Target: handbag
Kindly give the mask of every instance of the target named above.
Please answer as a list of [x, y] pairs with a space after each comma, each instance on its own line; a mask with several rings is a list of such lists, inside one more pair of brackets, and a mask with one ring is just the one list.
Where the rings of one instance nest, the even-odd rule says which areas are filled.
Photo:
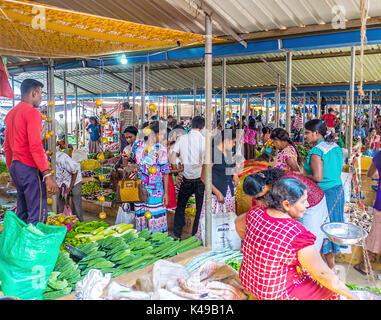
[[122, 180], [118, 181], [116, 192], [117, 194], [117, 198], [119, 202], [148, 202], [149, 196], [148, 192], [145, 185], [141, 181], [141, 180], [137, 178], [135, 171], [138, 167], [136, 164], [130, 164], [124, 168]]

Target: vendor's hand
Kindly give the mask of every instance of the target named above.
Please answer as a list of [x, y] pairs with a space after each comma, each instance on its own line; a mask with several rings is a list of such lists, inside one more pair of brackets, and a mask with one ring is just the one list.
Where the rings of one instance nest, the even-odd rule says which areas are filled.
[[166, 207], [168, 203], [168, 194], [166, 193], [164, 193], [163, 198], [163, 203], [162, 201], [163, 207]]
[[58, 192], [59, 188], [56, 182], [52, 176], [47, 176], [45, 180], [46, 185], [48, 190], [48, 193], [51, 194], [55, 195]]
[[220, 192], [215, 196], [217, 197], [217, 201], [220, 203], [224, 203], [225, 201], [223, 194]]

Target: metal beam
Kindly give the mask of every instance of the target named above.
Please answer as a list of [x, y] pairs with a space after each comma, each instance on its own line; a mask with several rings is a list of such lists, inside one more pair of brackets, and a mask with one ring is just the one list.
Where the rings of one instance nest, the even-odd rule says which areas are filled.
[[347, 133], [348, 138], [347, 143], [348, 155], [348, 159], [351, 159], [352, 153], [353, 130], [354, 118], [353, 120], [354, 114], [354, 97], [355, 75], [355, 47], [351, 47], [351, 61], [350, 82], [350, 93], [349, 97], [350, 101], [349, 106], [349, 126], [347, 123], [348, 129], [348, 135]]
[[212, 143], [212, 128], [211, 124], [212, 118], [211, 114], [212, 108], [212, 19], [207, 13], [205, 16], [205, 28], [206, 32], [205, 43], [205, 95], [206, 107], [205, 118], [206, 122], [205, 141], [205, 213], [206, 211], [205, 220], [206, 231], [205, 232], [206, 246], [211, 248], [213, 235], [212, 232], [212, 214], [211, 210], [212, 182]]
[[222, 93], [222, 97], [221, 104], [222, 102], [221, 109], [221, 123], [223, 130], [225, 127], [225, 115], [226, 109], [225, 111], [226, 99], [226, 58], [223, 58], [222, 61], [222, 89], [221, 87]]
[[199, 10], [200, 8], [203, 12], [204, 10], [205, 18], [207, 17], [205, 16], [213, 16], [213, 20], [217, 22], [220, 26], [223, 31], [230, 35], [233, 39], [237, 41], [243, 46], [247, 49], [247, 44], [232, 28], [226, 20], [220, 14], [215, 11], [208, 5], [206, 1], [202, 0], [193, 0], [193, 1], [197, 6]]
[[292, 109], [291, 100], [292, 79], [292, 53], [288, 51], [286, 54], [287, 59], [286, 60], [286, 112], [286, 126], [285, 128], [288, 133], [291, 134], [291, 107]]

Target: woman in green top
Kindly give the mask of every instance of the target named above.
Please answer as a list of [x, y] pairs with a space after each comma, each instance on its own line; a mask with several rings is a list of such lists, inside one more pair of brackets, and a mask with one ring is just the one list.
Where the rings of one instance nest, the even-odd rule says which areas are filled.
[[[330, 222], [344, 222], [344, 194], [342, 186], [341, 175], [343, 167], [343, 156], [341, 148], [335, 142], [335, 137], [333, 133], [328, 131], [324, 121], [317, 119], [309, 120], [305, 125], [305, 140], [313, 146], [307, 157], [304, 167], [307, 177], [316, 182], [320, 188], [324, 191], [326, 198]], [[333, 269], [335, 266], [335, 253], [340, 253], [340, 247], [327, 239], [327, 243], [323, 244], [322, 251], [326, 259], [328, 266]]]

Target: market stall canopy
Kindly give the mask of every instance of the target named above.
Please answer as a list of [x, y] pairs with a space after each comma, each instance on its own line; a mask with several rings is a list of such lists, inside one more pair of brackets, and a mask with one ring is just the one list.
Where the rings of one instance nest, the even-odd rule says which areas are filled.
[[[204, 35], [174, 30], [140, 24], [78, 12], [28, 1], [0, 0], [0, 54], [31, 57], [50, 58], [91, 57], [119, 52], [150, 50], [194, 45], [204, 43]], [[213, 41], [223, 41], [214, 37]]]

